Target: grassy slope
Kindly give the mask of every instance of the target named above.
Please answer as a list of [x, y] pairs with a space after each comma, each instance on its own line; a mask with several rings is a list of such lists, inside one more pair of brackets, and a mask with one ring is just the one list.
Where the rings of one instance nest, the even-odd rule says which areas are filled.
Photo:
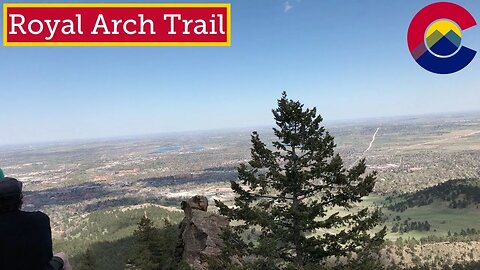
[[477, 209], [476, 206], [472, 206], [462, 209], [453, 209], [448, 207], [448, 203], [437, 201], [433, 203], [425, 206], [410, 208], [401, 213], [387, 210], [383, 210], [384, 214], [391, 217], [386, 223], [390, 230], [395, 222], [391, 222], [391, 218], [399, 216], [403, 219], [400, 222], [410, 217], [413, 221], [428, 221], [431, 225], [431, 230], [428, 232], [411, 231], [406, 233], [393, 233], [389, 231], [386, 239], [394, 240], [399, 237], [405, 238], [409, 238], [413, 237], [417, 239], [431, 235], [442, 236], [447, 236], [448, 231], [455, 232], [459, 232], [463, 229], [470, 228], [480, 229], [480, 223], [478, 223], [478, 218], [480, 215], [480, 209]]
[[[452, 234], [457, 231], [459, 233], [462, 229], [473, 228], [480, 230], [480, 224], [477, 219], [480, 215], [480, 210], [474, 205], [461, 209], [453, 209], [448, 207], [448, 203], [436, 199], [432, 204], [424, 206], [409, 208], [403, 212], [396, 212], [383, 208], [382, 211], [389, 219], [381, 226], [386, 225], [388, 229], [386, 239], [393, 241], [400, 237], [404, 239], [411, 238], [419, 239], [433, 235], [438, 236], [447, 236], [449, 230]], [[392, 233], [391, 229], [396, 221], [392, 220], [397, 216], [401, 217], [400, 223], [409, 218], [413, 221], [417, 221], [421, 222], [428, 221], [431, 226], [431, 230], [427, 232], [412, 231], [405, 233]], [[385, 201], [385, 197], [378, 195], [371, 195], [364, 198], [364, 201], [358, 205], [358, 208], [381, 206]], [[329, 214], [338, 212], [342, 215], [349, 213], [342, 209], [332, 209]]]

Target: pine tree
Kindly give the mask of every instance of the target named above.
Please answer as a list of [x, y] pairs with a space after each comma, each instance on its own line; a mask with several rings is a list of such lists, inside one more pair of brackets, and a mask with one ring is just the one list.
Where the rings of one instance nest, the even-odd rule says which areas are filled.
[[81, 264], [79, 268], [79, 270], [93, 270], [97, 269], [95, 260], [95, 256], [94, 256], [92, 251], [89, 247], [81, 257]]
[[160, 269], [159, 261], [160, 249], [159, 245], [162, 244], [157, 240], [158, 231], [153, 225], [153, 221], [146, 216], [143, 216], [138, 224], [138, 228], [135, 230], [134, 235], [136, 239], [136, 244], [134, 253], [132, 258], [134, 266], [140, 269], [145, 270], [151, 270]]
[[[372, 210], [365, 208], [355, 210], [354, 206], [373, 191], [376, 177], [376, 172], [366, 174], [365, 159], [361, 160], [349, 169], [345, 168], [342, 158], [334, 152], [335, 147], [334, 138], [321, 125], [322, 117], [316, 113], [316, 108], [307, 109], [298, 101], [288, 100], [285, 91], [278, 101], [278, 107], [272, 110], [277, 127], [272, 130], [278, 139], [270, 148], [262, 142], [258, 133], [254, 131], [251, 137], [251, 160], [246, 164], [241, 164], [238, 169], [239, 182], [231, 181], [231, 188], [236, 195], [234, 207], [229, 207], [219, 201], [215, 201], [220, 213], [239, 224], [226, 231], [230, 234], [225, 248], [230, 254], [253, 255], [258, 258], [266, 258], [271, 263], [278, 265], [292, 264], [298, 266], [318, 263], [330, 256], [340, 256], [355, 252], [371, 250], [382, 244], [386, 227], [374, 234], [370, 232], [380, 221], [381, 214], [378, 209]], [[253, 227], [262, 229], [256, 240], [247, 241], [241, 236]], [[343, 215], [336, 211], [338, 207], [348, 210], [349, 214]]]

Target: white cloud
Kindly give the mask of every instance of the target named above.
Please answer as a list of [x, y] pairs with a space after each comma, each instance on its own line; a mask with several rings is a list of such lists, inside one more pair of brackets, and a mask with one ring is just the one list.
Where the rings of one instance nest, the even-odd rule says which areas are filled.
[[286, 13], [288, 12], [296, 6], [302, 2], [302, 0], [285, 0], [284, 3], [284, 12]]
[[290, 1], [285, 1], [284, 4], [284, 12], [286, 13], [292, 9], [293, 7], [293, 5], [291, 5]]

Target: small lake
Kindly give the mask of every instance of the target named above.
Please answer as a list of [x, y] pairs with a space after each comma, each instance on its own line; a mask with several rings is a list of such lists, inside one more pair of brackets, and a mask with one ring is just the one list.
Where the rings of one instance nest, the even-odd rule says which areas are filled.
[[172, 152], [177, 151], [178, 151], [182, 148], [179, 146], [165, 146], [158, 148], [151, 153], [154, 154], [160, 154]]
[[185, 152], [199, 152], [204, 150], [204, 147], [202, 146], [196, 145], [198, 146], [177, 146], [172, 145], [168, 146], [165, 146], [158, 148], [151, 153], [154, 154], [163, 154], [167, 153], [180, 151]]

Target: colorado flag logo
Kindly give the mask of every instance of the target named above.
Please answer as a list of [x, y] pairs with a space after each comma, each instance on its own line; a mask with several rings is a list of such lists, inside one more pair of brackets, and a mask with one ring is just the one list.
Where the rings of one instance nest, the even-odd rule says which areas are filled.
[[416, 62], [425, 69], [431, 72], [439, 74], [450, 74], [459, 71], [468, 65], [475, 57], [476, 51], [462, 45], [462, 31], [470, 28], [476, 25], [474, 17], [464, 8], [456, 4], [445, 2], [439, 2], [427, 6], [418, 12], [413, 19], [408, 30], [408, 46], [411, 53]]

